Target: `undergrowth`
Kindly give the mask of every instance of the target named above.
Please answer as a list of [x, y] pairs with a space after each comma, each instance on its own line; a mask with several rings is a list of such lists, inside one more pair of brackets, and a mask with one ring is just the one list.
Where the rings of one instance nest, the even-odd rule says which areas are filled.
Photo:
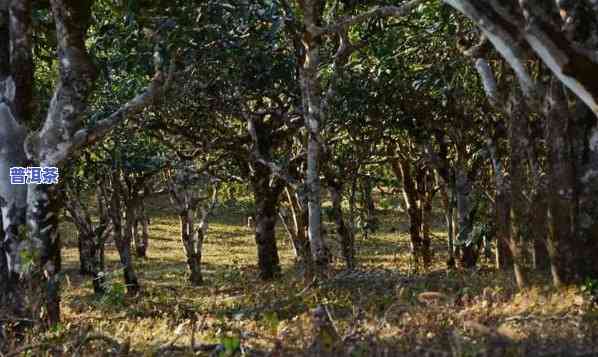
[[[99, 299], [94, 296], [91, 281], [78, 275], [78, 258], [73, 227], [65, 223], [61, 230], [66, 243], [63, 253], [65, 277], [62, 303], [63, 323], [52, 331], [28, 335], [21, 346], [41, 346], [30, 355], [60, 347], [68, 355], [110, 355], [123, 354], [135, 356], [158, 355], [266, 355], [323, 354], [314, 350], [314, 311], [323, 306], [346, 354], [354, 356], [387, 355], [426, 355], [469, 356], [489, 354], [512, 355], [597, 354], [595, 343], [598, 333], [598, 314], [594, 303], [598, 288], [596, 281], [589, 281], [582, 287], [552, 288], [548, 271], [532, 273], [530, 288], [521, 292], [517, 290], [510, 272], [497, 271], [484, 258], [477, 270], [446, 270], [442, 225], [434, 234], [435, 264], [427, 271], [415, 271], [411, 265], [406, 224], [394, 214], [380, 214], [380, 229], [357, 242], [360, 267], [356, 272], [344, 272], [340, 258], [333, 264], [337, 275], [332, 279], [315, 284], [306, 283], [294, 268], [291, 246], [282, 229], [278, 231], [279, 249], [283, 271], [279, 279], [268, 282], [258, 280], [255, 246], [251, 230], [244, 225], [244, 210], [220, 209], [212, 224], [205, 244], [204, 261], [205, 284], [200, 287], [189, 287], [184, 256], [178, 235], [179, 226], [175, 214], [157, 200], [154, 205], [148, 258], [134, 261], [143, 287], [139, 296], [126, 296], [115, 248], [109, 242], [107, 249], [106, 295]], [[192, 345], [207, 346], [205, 351], [190, 349]]]

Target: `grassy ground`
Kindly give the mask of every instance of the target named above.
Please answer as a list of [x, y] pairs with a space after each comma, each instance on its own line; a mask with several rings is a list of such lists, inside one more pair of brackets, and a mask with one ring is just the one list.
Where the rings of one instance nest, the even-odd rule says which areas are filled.
[[[238, 340], [247, 349], [271, 351], [277, 343], [284, 346], [281, 357], [309, 347], [312, 339], [312, 310], [320, 304], [325, 305], [339, 334], [347, 338], [345, 344], [362, 341], [362, 350], [352, 355], [369, 356], [380, 346], [393, 350], [386, 355], [437, 353], [435, 355], [468, 356], [493, 351], [499, 355], [589, 355], [597, 355], [598, 313], [591, 306], [590, 299], [576, 287], [558, 290], [551, 287], [547, 273], [535, 273], [532, 277], [532, 288], [518, 293], [509, 273], [496, 272], [485, 259], [477, 271], [446, 271], [445, 266], [443, 231], [437, 230], [434, 244], [435, 264], [429, 271], [416, 273], [411, 269], [405, 218], [396, 213], [382, 215], [382, 229], [366, 239], [358, 241], [360, 268], [357, 273], [343, 274], [320, 285], [307, 288], [294, 269], [291, 247], [283, 231], [279, 231], [279, 251], [283, 267], [282, 278], [272, 282], [262, 282], [257, 277], [256, 254], [252, 231], [244, 225], [245, 217], [241, 211], [221, 209], [211, 224], [204, 252], [205, 286], [194, 288], [187, 285], [185, 259], [179, 239], [178, 220], [165, 199], [156, 199], [152, 207], [151, 241], [147, 259], [135, 261], [143, 291], [139, 297], [123, 297], [119, 288], [120, 277], [116, 272], [112, 278], [114, 289], [101, 301], [93, 296], [90, 280], [78, 276], [78, 258], [73, 227], [66, 224], [63, 228], [65, 243], [63, 258], [66, 277], [63, 287], [63, 325], [52, 332], [32, 340], [69, 345], [86, 331], [112, 336], [121, 344], [130, 343], [130, 355], [154, 355], [162, 345], [189, 346], [192, 338], [199, 343], [223, 343], [232, 347]], [[107, 263], [109, 270], [118, 271], [118, 256], [113, 244], [107, 246]], [[107, 346], [104, 342], [96, 341], [94, 349], [82, 354], [90, 355]], [[334, 268], [340, 271], [343, 265], [338, 261]], [[180, 350], [179, 355], [193, 355]]]

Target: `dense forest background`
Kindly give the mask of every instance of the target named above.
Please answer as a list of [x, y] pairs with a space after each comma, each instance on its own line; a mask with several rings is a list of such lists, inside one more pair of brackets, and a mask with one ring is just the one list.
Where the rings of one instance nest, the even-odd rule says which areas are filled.
[[[0, 356], [54, 355], [373, 356], [416, 355], [597, 355], [598, 313], [598, 1], [571, 1], [457, 0], [434, 1], [270, 0], [193, 1], [187, 0], [0, 0]], [[10, 169], [14, 167], [59, 167], [59, 184], [11, 185]]]

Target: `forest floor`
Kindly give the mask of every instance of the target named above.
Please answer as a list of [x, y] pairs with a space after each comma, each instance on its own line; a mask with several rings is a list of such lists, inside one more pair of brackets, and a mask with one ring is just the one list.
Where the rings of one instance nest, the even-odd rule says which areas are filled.
[[[147, 259], [136, 259], [135, 264], [143, 289], [138, 297], [125, 296], [118, 271], [118, 256], [113, 243], [107, 246], [107, 265], [113, 287], [103, 299], [94, 298], [91, 281], [78, 275], [78, 257], [74, 227], [67, 224], [62, 227], [64, 279], [62, 301], [63, 323], [52, 331], [31, 338], [31, 343], [45, 342], [65, 346], [75, 354], [84, 336], [109, 336], [128, 349], [131, 356], [174, 355], [195, 355], [187, 348], [194, 340], [196, 344], [220, 344], [220, 355], [224, 356], [240, 344], [245, 351], [274, 351], [271, 356], [290, 356], [307, 350], [312, 341], [312, 310], [319, 305], [324, 305], [345, 348], [351, 344], [351, 356], [400, 355], [472, 356], [479, 355], [514, 356], [544, 355], [549, 356], [598, 356], [598, 312], [590, 296], [578, 287], [554, 289], [547, 272], [536, 272], [531, 277], [531, 287], [523, 292], [517, 291], [510, 273], [493, 270], [490, 259], [482, 258], [481, 267], [474, 271], [446, 270], [444, 234], [440, 223], [434, 240], [435, 264], [427, 271], [414, 272], [411, 266], [405, 216], [394, 213], [381, 215], [382, 227], [366, 239], [358, 238], [359, 271], [350, 274], [342, 272], [334, 278], [317, 285], [307, 286], [294, 268], [291, 246], [282, 228], [278, 231], [279, 249], [283, 270], [281, 279], [265, 283], [258, 279], [255, 246], [252, 229], [246, 227], [243, 209], [221, 208], [211, 223], [204, 249], [204, 286], [191, 288], [187, 282], [187, 270], [180, 240], [178, 219], [164, 199], [156, 199], [151, 210], [152, 217], [150, 245]], [[110, 341], [98, 339], [79, 351], [82, 356], [100, 354], [100, 350], [109, 351]], [[338, 258], [334, 269], [342, 271], [342, 262]]]

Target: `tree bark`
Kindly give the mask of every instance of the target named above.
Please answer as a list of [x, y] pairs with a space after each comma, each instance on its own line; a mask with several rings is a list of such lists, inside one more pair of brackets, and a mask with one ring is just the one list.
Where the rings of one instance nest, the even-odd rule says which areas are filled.
[[529, 234], [526, 223], [527, 211], [527, 205], [524, 193], [526, 185], [525, 168], [525, 163], [527, 160], [526, 150], [529, 144], [527, 139], [529, 111], [520, 92], [514, 88], [507, 108], [510, 118], [509, 138], [511, 163], [510, 168], [511, 198], [511, 226], [512, 230], [509, 245], [511, 250], [516, 281], [519, 288], [526, 287], [526, 264], [524, 260], [524, 251], [525, 241]]
[[257, 246], [258, 258], [258, 262], [261, 278], [267, 280], [275, 278], [281, 271], [276, 239], [275, 232], [275, 228], [278, 212], [278, 200], [283, 187], [281, 182], [276, 183], [271, 188], [269, 168], [257, 163], [252, 179], [252, 183], [256, 208], [255, 217], [255, 238]]
[[190, 272], [189, 281], [192, 286], [199, 286], [203, 284], [203, 279], [201, 267], [203, 240], [203, 233], [200, 229], [196, 229], [193, 219], [194, 212], [188, 209], [179, 213], [181, 228], [181, 238], [187, 259], [187, 264]]
[[131, 251], [131, 236], [123, 232], [124, 229], [122, 219], [122, 184], [119, 170], [114, 170], [112, 177], [112, 192], [110, 212], [111, 219], [113, 226], [113, 236], [119, 255], [121, 264], [123, 268], [123, 275], [125, 284], [127, 288], [127, 292], [131, 294], [139, 293], [140, 287], [135, 271]]
[[576, 229], [576, 194], [575, 161], [571, 140], [572, 123], [565, 99], [564, 93], [560, 83], [553, 79], [547, 94], [546, 103], [546, 140], [548, 147], [549, 192], [548, 213], [549, 223], [548, 250], [551, 261], [551, 269], [554, 286], [560, 286], [576, 281], [579, 264], [579, 256], [581, 252], [576, 249], [575, 242], [577, 238]]
[[578, 103], [583, 109], [582, 114], [575, 117], [576, 136], [582, 145], [576, 144], [576, 152], [575, 156], [581, 159], [576, 170], [577, 176], [576, 184], [577, 188], [578, 206], [576, 225], [577, 238], [575, 242], [580, 258], [577, 262], [577, 281], [582, 281], [586, 279], [598, 279], [598, 235], [598, 120], [584, 104]]
[[[30, 233], [33, 238], [41, 243], [40, 256], [35, 259], [34, 277], [33, 281], [34, 291], [40, 293], [45, 309], [42, 319], [47, 326], [53, 326], [60, 322], [60, 296], [59, 273], [61, 269], [60, 244], [60, 236], [58, 230], [58, 219], [62, 205], [62, 195], [59, 194], [60, 190], [57, 185], [32, 185], [28, 191], [28, 203], [27, 220]], [[36, 277], [37, 273], [41, 275]]]
[[422, 213], [422, 252], [424, 267], [429, 268], [432, 262], [431, 239], [431, 232], [433, 220], [433, 201], [436, 191], [432, 174], [426, 167], [420, 167], [422, 181], [420, 181], [421, 190], [419, 190]]
[[[598, 73], [598, 63], [592, 55], [595, 46], [580, 46], [579, 40], [586, 36], [569, 36], [561, 19], [553, 14], [567, 13], [567, 9], [563, 8], [563, 4], [573, 4], [577, 2], [554, 2], [550, 4], [543, 2], [528, 2], [521, 4], [514, 0], [443, 0], [468, 17], [479, 27], [514, 70], [526, 97], [536, 97], [540, 90], [527, 69], [527, 60], [530, 58], [528, 48], [532, 49], [560, 82], [566, 86], [598, 116], [598, 88], [596, 84], [596, 73]], [[567, 27], [580, 19], [572, 18]]]
[[510, 203], [510, 192], [508, 192], [507, 188], [497, 183], [495, 202], [496, 230], [496, 268], [502, 270], [512, 269], [513, 262], [511, 252], [509, 248], [509, 243], [511, 239], [511, 218], [510, 214], [511, 210]]
[[[126, 210], [125, 212], [126, 222], [125, 234], [129, 236], [128, 239], [134, 243], [136, 256], [140, 258], [146, 258], [149, 242], [147, 218], [145, 214], [144, 199], [148, 193], [147, 180], [155, 173], [151, 172], [140, 176], [130, 173], [126, 174], [126, 187], [123, 187], [123, 192], [126, 188], [125, 202]], [[138, 227], [141, 222], [143, 234], [138, 231]]]
[[138, 222], [142, 220], [141, 213], [142, 202], [143, 198], [138, 195], [136, 191], [134, 192], [130, 189], [124, 201], [125, 203], [125, 238], [134, 244], [136, 256], [140, 258], [146, 258], [147, 250], [147, 241], [144, 241], [142, 237], [137, 230]]
[[305, 126], [307, 130], [307, 161], [306, 184], [309, 222], [308, 233], [315, 271], [316, 275], [324, 275], [328, 269], [330, 258], [322, 235], [321, 222], [321, 207], [320, 170], [319, 166], [320, 154], [320, 128], [322, 117], [321, 97], [322, 93], [318, 75], [320, 64], [320, 49], [322, 39], [311, 30], [322, 22], [324, 6], [322, 2], [314, 0], [306, 0], [301, 3], [303, 15], [303, 23], [306, 29], [303, 34], [304, 56], [300, 70], [300, 82], [305, 119]]
[[306, 277], [311, 277], [312, 261], [312, 257], [307, 233], [308, 225], [308, 218], [307, 207], [303, 206], [296, 193], [287, 187], [285, 191], [288, 202], [291, 209], [293, 228], [290, 232], [294, 243], [293, 244], [297, 253], [298, 264], [305, 272]]
[[365, 222], [368, 232], [374, 232], [378, 223], [377, 220], [375, 203], [373, 195], [373, 190], [372, 179], [369, 175], [365, 175], [362, 180], [363, 190], [363, 207], [365, 208], [366, 214]]
[[473, 223], [475, 212], [474, 206], [471, 200], [471, 194], [473, 189], [471, 181], [463, 167], [456, 168], [456, 188], [457, 217], [459, 229], [457, 237], [458, 250], [460, 251], [460, 264], [466, 268], [471, 268], [476, 267], [478, 255], [478, 250], [475, 243], [471, 241], [471, 235], [473, 228]]
[[450, 269], [455, 267], [454, 249], [454, 242], [455, 236], [453, 220], [454, 216], [454, 204], [451, 191], [453, 191], [447, 186], [449, 185], [445, 183], [445, 184], [441, 191], [442, 198], [442, 202], [445, 213], [445, 221], [447, 229], [447, 252], [448, 254], [447, 265]]
[[146, 211], [145, 202], [142, 197], [138, 209], [137, 218], [137, 222], [141, 224], [141, 234], [138, 230], [135, 235], [136, 239], [136, 244], [137, 252], [138, 256], [146, 257], [149, 244], [149, 217]]
[[548, 200], [546, 196], [546, 190], [543, 183], [539, 183], [539, 188], [532, 198], [531, 202], [531, 206], [529, 210], [529, 223], [531, 239], [532, 259], [533, 268], [537, 270], [548, 270], [550, 266], [550, 260], [547, 247], [548, 227]]
[[69, 213], [73, 222], [77, 228], [78, 234], [78, 239], [80, 266], [80, 273], [83, 275], [89, 275], [93, 278], [94, 293], [99, 295], [104, 293], [104, 279], [102, 273], [104, 270], [104, 247], [107, 236], [110, 231], [109, 224], [110, 219], [106, 211], [104, 201], [105, 197], [104, 193], [105, 189], [102, 184], [96, 191], [100, 221], [97, 225], [94, 224], [88, 211], [83, 205], [80, 200], [79, 193], [67, 189], [67, 198], [65, 202], [65, 206]]
[[425, 244], [422, 234], [423, 217], [422, 214], [423, 212], [415, 178], [413, 176], [411, 163], [408, 159], [400, 158], [391, 161], [393, 171], [402, 184], [403, 194], [410, 221], [409, 231], [410, 235], [411, 249], [416, 268], [421, 263], [425, 268], [429, 262], [426, 258], [431, 255], [425, 250], [429, 248], [429, 244]]
[[[190, 272], [189, 279], [191, 285], [196, 286], [203, 284], [203, 278], [201, 265], [202, 261], [203, 243], [208, 231], [208, 222], [217, 201], [217, 184], [208, 176], [203, 176], [204, 173], [196, 170], [193, 163], [189, 162], [181, 162], [174, 173], [169, 169], [166, 170], [166, 178], [171, 200], [179, 212], [179, 216], [181, 229], [181, 239], [187, 260], [187, 264]], [[208, 204], [202, 201], [209, 199], [209, 195], [204, 197], [200, 196], [201, 192], [207, 193], [212, 187], [211, 200]], [[201, 211], [201, 217], [198, 223], [194, 222], [198, 211]], [[198, 187], [198, 183], [204, 184], [204, 187]]]
[[[19, 236], [19, 229], [26, 224], [26, 205], [27, 187], [23, 185], [10, 185], [9, 168], [17, 166], [24, 166], [27, 159], [24, 149], [26, 130], [25, 126], [26, 118], [22, 116], [29, 112], [25, 106], [29, 104], [18, 97], [31, 98], [31, 88], [27, 88], [22, 81], [33, 76], [32, 68], [27, 65], [20, 68], [18, 64], [27, 64], [31, 60], [22, 57], [31, 57], [31, 38], [27, 24], [30, 24], [31, 15], [15, 9], [15, 5], [30, 10], [30, 1], [14, 1], [10, 3], [6, 1], [0, 4], [0, 209], [2, 214], [3, 236], [0, 252], [3, 256], [0, 263], [6, 265], [1, 269], [7, 272], [2, 277], [5, 288], [3, 294], [9, 308], [14, 315], [20, 317], [26, 317], [26, 308], [24, 302], [25, 291], [19, 281], [19, 268], [18, 264], [20, 253], [25, 247]], [[20, 38], [21, 42], [15, 43]]]
[[336, 226], [337, 235], [341, 244], [341, 248], [346, 267], [347, 269], [351, 270], [356, 267], [355, 254], [354, 234], [350, 227], [348, 227], [343, 217], [342, 204], [342, 185], [339, 180], [329, 179], [328, 182], [328, 186], [331, 198], [333, 215]]

